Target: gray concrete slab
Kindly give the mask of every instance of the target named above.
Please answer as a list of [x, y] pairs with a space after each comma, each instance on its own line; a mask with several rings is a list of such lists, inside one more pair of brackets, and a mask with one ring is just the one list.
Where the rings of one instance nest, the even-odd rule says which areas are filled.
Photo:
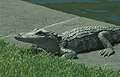
[[[79, 17], [75, 15], [69, 14], [59, 11], [54, 10], [41, 6], [33, 4], [19, 0], [0, 0], [0, 36], [11, 35], [16, 34], [22, 32], [27, 32], [32, 30], [35, 28], [41, 28], [47, 26], [45, 29], [46, 29], [49, 31], [53, 31], [57, 33], [61, 33], [67, 30], [69, 30], [77, 27], [86, 26], [117, 26], [112, 24], [111, 24], [99, 21], [98, 21], [83, 17]], [[120, 69], [120, 51], [119, 53], [120, 48], [120, 44], [119, 44], [115, 46], [116, 54], [115, 54], [110, 57], [105, 57], [99, 56], [98, 51], [90, 52], [91, 53], [78, 54], [79, 59], [73, 60], [74, 61], [78, 63], [84, 63], [89, 66], [101, 66], [104, 68], [106, 68], [118, 70]], [[25, 46], [29, 47], [30, 45], [30, 44], [19, 42], [14, 39], [14, 37], [8, 37], [10, 38], [6, 38], [5, 40], [11, 43], [13, 43], [19, 46]], [[49, 25], [60, 22], [74, 18], [76, 19], [72, 19], [74, 20], [64, 23], [55, 25], [55, 26], [48, 27]], [[74, 17], [78, 17], [76, 18]]]

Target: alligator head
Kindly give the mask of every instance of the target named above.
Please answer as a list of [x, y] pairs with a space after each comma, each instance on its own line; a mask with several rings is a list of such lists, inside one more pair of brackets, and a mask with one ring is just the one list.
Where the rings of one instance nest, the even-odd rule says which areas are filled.
[[21, 33], [16, 35], [15, 38], [16, 40], [28, 43], [34, 44], [40, 47], [41, 48], [42, 48], [49, 51], [53, 51], [53, 53], [60, 51], [59, 48], [58, 40], [56, 36], [55, 38], [55, 35], [53, 33], [49, 32], [44, 29], [34, 29], [33, 31], [26, 33]]

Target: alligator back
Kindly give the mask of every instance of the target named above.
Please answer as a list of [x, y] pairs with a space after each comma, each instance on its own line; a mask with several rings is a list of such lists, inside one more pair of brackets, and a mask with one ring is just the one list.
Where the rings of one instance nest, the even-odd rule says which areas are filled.
[[79, 53], [81, 53], [83, 51], [94, 50], [104, 48], [102, 44], [98, 38], [98, 33], [104, 31], [109, 31], [109, 32], [111, 35], [112, 40], [107, 39], [113, 44], [118, 41], [118, 37], [120, 36], [119, 32], [120, 34], [120, 27], [106, 27], [96, 26], [92, 26], [90, 27], [84, 27], [73, 29], [69, 31], [64, 32], [62, 35], [62, 39], [61, 46], [63, 46], [65, 48], [71, 49]]

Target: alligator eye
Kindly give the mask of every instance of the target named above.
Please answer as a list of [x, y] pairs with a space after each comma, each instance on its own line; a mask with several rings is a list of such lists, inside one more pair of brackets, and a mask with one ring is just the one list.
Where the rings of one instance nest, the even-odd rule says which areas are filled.
[[37, 35], [42, 34], [44, 32], [40, 31], [35, 34]]

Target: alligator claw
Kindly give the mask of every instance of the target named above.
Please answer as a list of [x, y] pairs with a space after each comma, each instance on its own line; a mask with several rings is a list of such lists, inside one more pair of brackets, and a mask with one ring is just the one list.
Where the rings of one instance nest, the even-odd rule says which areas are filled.
[[105, 56], [103, 57], [107, 56], [108, 57], [115, 53], [113, 49], [114, 48], [107, 48], [99, 52], [99, 54]]

